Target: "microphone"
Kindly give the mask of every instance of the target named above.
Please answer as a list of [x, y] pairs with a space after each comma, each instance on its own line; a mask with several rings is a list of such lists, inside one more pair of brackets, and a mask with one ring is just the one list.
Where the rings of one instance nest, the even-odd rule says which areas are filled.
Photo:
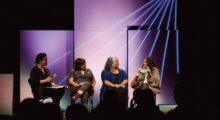
[[57, 75], [58, 74], [53, 74], [53, 78], [55, 78]]
[[54, 78], [58, 75], [56, 74], [52, 74], [54, 75], [50, 74], [49, 76], [53, 78]]
[[53, 74], [48, 75], [52, 78], [52, 81], [54, 81], [57, 75], [58, 74], [55, 74], [51, 75]]

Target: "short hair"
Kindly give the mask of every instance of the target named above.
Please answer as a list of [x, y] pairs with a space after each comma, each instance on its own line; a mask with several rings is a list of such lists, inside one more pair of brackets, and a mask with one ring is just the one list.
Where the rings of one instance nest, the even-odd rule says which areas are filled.
[[40, 61], [44, 60], [42, 59], [48, 55], [45, 53], [40, 53], [38, 54], [37, 55], [35, 59], [35, 63], [37, 63], [37, 65]]
[[75, 61], [74, 65], [74, 69], [77, 70], [81, 70], [81, 66], [86, 63], [85, 59], [81, 58], [77, 58]]

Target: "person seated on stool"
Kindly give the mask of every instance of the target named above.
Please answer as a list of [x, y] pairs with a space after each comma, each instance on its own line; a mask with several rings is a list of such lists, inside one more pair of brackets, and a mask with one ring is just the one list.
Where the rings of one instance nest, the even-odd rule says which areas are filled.
[[46, 67], [48, 62], [47, 61], [47, 54], [45, 53], [39, 53], [36, 57], [35, 61], [36, 65], [32, 68], [30, 75], [30, 77], [28, 80], [29, 83], [31, 87], [34, 98], [39, 101], [44, 101], [44, 99], [51, 98], [52, 98], [53, 102], [54, 103], [58, 105], [59, 105], [60, 101], [64, 94], [64, 89], [48, 89], [48, 87], [58, 86], [54, 83], [54, 76], [51, 76], [50, 73], [49, 69]]
[[127, 109], [128, 101], [128, 80], [127, 75], [125, 71], [119, 67], [119, 61], [117, 57], [109, 57], [106, 62], [105, 66], [101, 73], [101, 78], [103, 82], [103, 84], [101, 90], [101, 94], [102, 94], [100, 98], [102, 98], [106, 92], [106, 91], [110, 90], [114, 91], [117, 95], [118, 103], [119, 101], [125, 111]]
[[92, 96], [94, 92], [94, 88], [96, 83], [96, 81], [91, 70], [86, 68], [86, 63], [85, 59], [81, 58], [77, 58], [74, 63], [74, 69], [72, 69], [69, 75], [68, 80], [69, 83], [71, 88], [71, 96], [72, 102], [75, 102], [80, 96], [81, 98], [81, 104], [87, 107], [89, 100], [90, 96]]

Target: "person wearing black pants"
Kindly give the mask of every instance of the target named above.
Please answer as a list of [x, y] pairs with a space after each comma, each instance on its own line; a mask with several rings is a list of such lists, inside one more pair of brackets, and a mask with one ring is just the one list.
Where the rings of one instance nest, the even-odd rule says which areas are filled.
[[89, 102], [89, 98], [93, 95], [94, 91], [94, 87], [96, 83], [96, 81], [91, 70], [86, 68], [86, 63], [85, 59], [81, 58], [77, 58], [74, 62], [74, 69], [72, 69], [69, 75], [68, 81], [70, 85], [71, 89], [71, 102], [74, 103], [80, 96], [81, 100], [81, 104], [83, 105], [89, 109], [92, 109], [88, 107]]
[[60, 101], [64, 94], [64, 89], [49, 89], [49, 88], [57, 85], [53, 82], [54, 78], [54, 77], [50, 75], [50, 71], [49, 70], [46, 66], [47, 66], [47, 57], [46, 53], [39, 53], [36, 57], [35, 62], [36, 64], [37, 65], [33, 67], [30, 74], [30, 79], [29, 77], [28, 81], [31, 87], [34, 98], [39, 101], [44, 99], [50, 96], [55, 104], [59, 105]]
[[[101, 78], [103, 82], [103, 84], [101, 90], [101, 94], [103, 94], [104, 95], [106, 91], [110, 90], [115, 92], [117, 96], [118, 102], [122, 105], [124, 110], [128, 109], [127, 108], [128, 102], [128, 82], [127, 75], [125, 71], [119, 68], [119, 62], [117, 57], [109, 57], [106, 62], [105, 67], [101, 74]], [[102, 98], [102, 96], [100, 97]], [[102, 101], [102, 99], [100, 100]]]

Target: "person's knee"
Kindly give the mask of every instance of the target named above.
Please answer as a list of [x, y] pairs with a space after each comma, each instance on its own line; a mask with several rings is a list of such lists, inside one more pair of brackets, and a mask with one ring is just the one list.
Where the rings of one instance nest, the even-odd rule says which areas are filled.
[[89, 96], [92, 96], [94, 93], [94, 89], [92, 87], [89, 91]]
[[83, 93], [82, 96], [82, 100], [83, 100], [87, 101], [89, 98], [89, 92], [87, 91]]

